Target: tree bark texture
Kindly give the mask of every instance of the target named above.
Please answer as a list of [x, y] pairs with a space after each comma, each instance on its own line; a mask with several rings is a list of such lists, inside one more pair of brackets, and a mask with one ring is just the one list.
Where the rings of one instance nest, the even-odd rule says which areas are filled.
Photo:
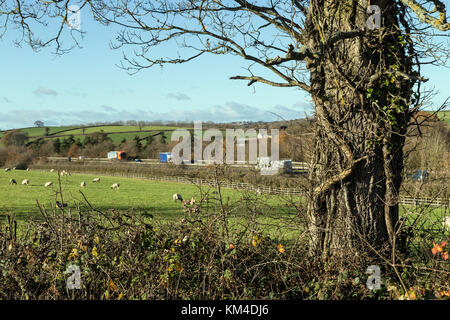
[[[403, 151], [406, 129], [410, 117], [409, 106], [412, 93], [410, 75], [412, 66], [403, 32], [399, 27], [399, 9], [395, 1], [347, 1], [311, 0], [307, 24], [308, 47], [313, 52], [319, 52], [319, 58], [306, 60], [310, 74], [310, 80], [317, 121], [314, 156], [310, 175], [313, 185], [308, 211], [311, 251], [325, 259], [332, 257], [348, 258], [358, 252], [371, 252], [393, 244], [395, 225], [398, 218], [398, 193], [400, 188], [403, 165]], [[366, 9], [370, 5], [378, 5], [381, 10], [381, 28], [367, 31], [366, 22], [369, 16]], [[357, 32], [363, 28], [367, 32]]]

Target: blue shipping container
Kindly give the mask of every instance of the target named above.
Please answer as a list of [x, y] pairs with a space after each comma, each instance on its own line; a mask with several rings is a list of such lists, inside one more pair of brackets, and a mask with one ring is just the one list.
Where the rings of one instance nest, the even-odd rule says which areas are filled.
[[168, 163], [172, 158], [172, 153], [170, 152], [164, 152], [159, 154], [159, 158], [161, 163]]

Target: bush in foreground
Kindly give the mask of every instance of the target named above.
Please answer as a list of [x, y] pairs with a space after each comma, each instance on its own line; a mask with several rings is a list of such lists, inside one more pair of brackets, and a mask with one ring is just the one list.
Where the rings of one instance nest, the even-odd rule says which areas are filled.
[[[206, 193], [199, 199], [186, 200], [183, 204], [184, 218], [163, 224], [153, 220], [149, 212], [121, 211], [104, 212], [95, 208], [86, 200], [75, 212], [63, 207], [49, 210], [39, 205], [42, 218], [29, 221], [17, 229], [17, 224], [10, 215], [0, 225], [0, 299], [376, 299], [449, 299], [448, 274], [448, 261], [445, 257], [446, 243], [438, 242], [428, 248], [419, 242], [413, 241], [416, 250], [407, 257], [400, 255], [393, 263], [391, 258], [373, 259], [358, 257], [353, 261], [324, 263], [309, 254], [304, 232], [297, 233], [289, 240], [282, 240], [268, 230], [258, 218], [259, 200], [251, 197], [232, 204], [221, 200], [220, 189], [213, 195]], [[366, 285], [369, 276], [366, 271], [369, 264], [378, 264], [382, 272], [382, 284], [380, 290], [370, 291]], [[296, 216], [285, 224], [299, 223]], [[79, 269], [79, 289], [70, 289], [78, 286], [76, 279]], [[233, 219], [233, 212], [239, 212], [239, 219]]]

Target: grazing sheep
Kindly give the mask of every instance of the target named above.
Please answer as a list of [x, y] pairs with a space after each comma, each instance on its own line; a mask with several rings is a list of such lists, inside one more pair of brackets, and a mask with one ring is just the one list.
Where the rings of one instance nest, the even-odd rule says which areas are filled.
[[450, 229], [450, 216], [445, 216], [447, 217], [444, 217], [442, 222], [443, 228], [444, 230], [449, 231]]
[[53, 185], [53, 182], [49, 181], [51, 182], [46, 182], [44, 186], [47, 187], [49, 187]]
[[99, 183], [100, 182], [100, 178], [95, 178], [91, 181], [94, 183]]
[[54, 171], [54, 169], [51, 169], [50, 172], [53, 173]]
[[30, 171], [30, 168], [27, 168], [26, 171]]
[[5, 172], [7, 172], [11, 170], [10, 168], [5, 168]]
[[71, 174], [67, 171], [63, 170], [60, 174], [62, 176], [71, 176]]
[[58, 208], [62, 208], [67, 207], [67, 203], [61, 203], [58, 201], [56, 201], [56, 207]]
[[13, 167], [12, 170], [16, 170], [16, 167]]
[[86, 182], [82, 181], [84, 182], [81, 182], [80, 186], [82, 187], [86, 187]]
[[120, 188], [120, 184], [118, 183], [113, 183], [115, 184], [111, 185], [111, 189], [119, 189]]
[[15, 179], [10, 179], [9, 183], [12, 184], [16, 185], [17, 183]]
[[29, 185], [29, 180], [28, 179], [24, 179], [21, 184], [24, 185]]
[[173, 200], [175, 201], [180, 200], [181, 203], [183, 200], [181, 195], [179, 194], [173, 194]]

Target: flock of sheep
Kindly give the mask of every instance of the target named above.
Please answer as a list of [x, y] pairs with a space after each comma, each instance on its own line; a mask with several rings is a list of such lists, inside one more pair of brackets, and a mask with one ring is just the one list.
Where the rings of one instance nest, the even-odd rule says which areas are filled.
[[[442, 223], [442, 227], [447, 230], [450, 230], [450, 216], [447, 216], [443, 218]], [[173, 194], [172, 198], [174, 202], [178, 201], [183, 202], [183, 197], [179, 194]], [[120, 183], [115, 183], [110, 186], [111, 189], [115, 189], [116, 190], [120, 188]], [[60, 172], [61, 177], [62, 176], [71, 176], [70, 172], [64, 170]], [[29, 185], [30, 183], [29, 179], [24, 179], [21, 183], [21, 185]], [[50, 187], [53, 185], [53, 181], [49, 181], [44, 184], [44, 187]], [[13, 185], [17, 185], [17, 181], [15, 179], [11, 178], [9, 183]], [[91, 181], [94, 183], [100, 183], [100, 178], [95, 178]], [[5, 168], [5, 172], [8, 172], [12, 170], [14, 170], [17, 168]], [[80, 187], [86, 187], [86, 182], [82, 181], [80, 185]], [[55, 170], [51, 168], [50, 172], [55, 172]], [[29, 172], [29, 168], [25, 170]]]
[[[183, 197], [179, 194], [173, 194], [173, 201], [178, 201], [183, 202]], [[116, 190], [120, 188], [120, 183], [115, 183], [110, 186], [111, 189]], [[70, 172], [64, 170], [60, 172], [60, 176], [71, 176]], [[53, 186], [53, 181], [49, 181], [44, 184], [44, 187], [49, 187]], [[29, 179], [24, 179], [21, 184], [24, 185], [29, 185], [30, 183]], [[15, 179], [11, 178], [9, 183], [13, 185], [17, 185], [17, 181]], [[100, 183], [100, 178], [97, 177], [92, 180], [93, 183]], [[80, 187], [84, 188], [87, 185], [85, 181], [80, 182]], [[14, 170], [17, 168], [6, 168], [4, 172], [8, 172], [12, 170]], [[56, 171], [52, 168], [49, 172], [53, 173]], [[29, 168], [25, 170], [29, 172]]]
[[[67, 176], [71, 176], [70, 172], [64, 170], [60, 172], [60, 176], [62, 177]], [[109, 188], [114, 189], [119, 189], [120, 187], [120, 183], [115, 183]], [[13, 178], [9, 179], [9, 184], [13, 185], [17, 185], [17, 181]], [[49, 181], [44, 184], [44, 187], [49, 187], [53, 186], [53, 181]], [[24, 179], [21, 184], [22, 185], [28, 185], [30, 184], [30, 180], [28, 179]], [[94, 183], [100, 183], [100, 178], [95, 178], [91, 181]], [[9, 172], [12, 170], [16, 170], [15, 166], [14, 168], [5, 168], [5, 172]], [[86, 187], [86, 184], [87, 185], [85, 181], [81, 181], [80, 187]], [[49, 172], [53, 173], [56, 171], [52, 168]], [[29, 168], [25, 170], [29, 172]]]

